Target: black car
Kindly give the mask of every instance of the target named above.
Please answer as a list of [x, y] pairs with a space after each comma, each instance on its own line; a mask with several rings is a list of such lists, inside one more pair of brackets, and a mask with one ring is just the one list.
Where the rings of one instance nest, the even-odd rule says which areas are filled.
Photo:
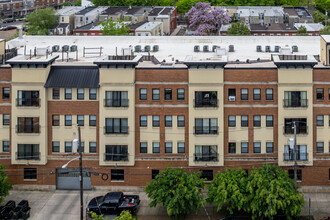
[[138, 195], [124, 195], [123, 192], [110, 192], [103, 196], [99, 196], [92, 199], [89, 203], [87, 209], [87, 214], [91, 215], [90, 214], [90, 212], [94, 212], [99, 215], [104, 214], [115, 214], [119, 215], [123, 210], [127, 210], [134, 214], [138, 211], [139, 203], [140, 205], [140, 200]]
[[14, 26], [2, 26], [0, 29], [2, 31], [4, 31], [16, 29], [18, 28]]

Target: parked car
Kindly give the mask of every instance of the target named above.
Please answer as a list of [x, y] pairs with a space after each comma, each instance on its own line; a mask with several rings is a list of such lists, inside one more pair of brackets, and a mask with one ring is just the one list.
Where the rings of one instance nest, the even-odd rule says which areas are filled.
[[88, 215], [90, 215], [90, 212], [94, 212], [99, 215], [104, 214], [115, 214], [119, 215], [123, 210], [127, 210], [134, 214], [138, 211], [139, 203], [140, 205], [140, 200], [138, 195], [124, 195], [123, 192], [110, 192], [103, 196], [99, 196], [92, 199], [89, 203], [86, 210]]
[[5, 31], [10, 30], [17, 29], [17, 27], [13, 26], [5, 26], [0, 28], [1, 31]]
[[5, 19], [1, 22], [5, 23], [9, 23], [14, 22], [14, 19], [12, 18], [9, 18]]

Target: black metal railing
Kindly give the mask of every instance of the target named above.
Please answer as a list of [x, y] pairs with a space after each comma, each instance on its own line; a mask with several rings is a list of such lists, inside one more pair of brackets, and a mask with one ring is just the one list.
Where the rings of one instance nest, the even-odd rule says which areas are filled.
[[128, 131], [129, 127], [127, 126], [104, 126], [104, 133], [107, 134], [126, 134], [130, 133]]
[[211, 153], [207, 154], [199, 153], [194, 153], [194, 161], [198, 161], [196, 162], [203, 161], [218, 161], [218, 153]]
[[[307, 161], [308, 159], [308, 153], [302, 153], [298, 151], [296, 157], [297, 161]], [[294, 161], [294, 152], [288, 152], [290, 153], [286, 153], [282, 154], [284, 155], [284, 161]]]
[[[296, 129], [296, 133], [299, 134], [308, 134], [308, 126], [297, 126]], [[284, 126], [284, 134], [294, 134], [294, 130], [292, 126]]]
[[128, 161], [128, 158], [129, 154], [128, 153], [124, 154], [108, 153], [104, 153], [104, 161]]
[[40, 160], [40, 152], [35, 153], [31, 154], [27, 154], [24, 152], [16, 152], [16, 160]]
[[40, 133], [40, 125], [16, 125], [16, 132], [19, 133]]
[[40, 105], [40, 100], [39, 98], [29, 99], [21, 98], [17, 98], [16, 101], [16, 106], [24, 106], [35, 107], [39, 107]]
[[195, 126], [194, 129], [194, 134], [198, 135], [201, 134], [218, 134], [218, 126], [211, 126], [207, 127], [199, 126]]
[[0, 55], [0, 64], [5, 64], [7, 60], [8, 60], [16, 56], [17, 56], [17, 49], [15, 48], [11, 48], [13, 49], [5, 49], [5, 54]]
[[195, 99], [194, 102], [194, 107], [218, 107], [218, 99]]
[[308, 99], [298, 99], [294, 100], [290, 99], [284, 99], [283, 101], [284, 107], [288, 107], [292, 108], [299, 107], [308, 107]]
[[129, 99], [104, 99], [104, 106], [107, 107], [128, 107]]

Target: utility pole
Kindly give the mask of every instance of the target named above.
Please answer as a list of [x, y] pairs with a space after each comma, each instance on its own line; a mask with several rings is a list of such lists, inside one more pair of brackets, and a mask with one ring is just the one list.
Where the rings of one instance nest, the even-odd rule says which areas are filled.
[[79, 146], [79, 160], [80, 176], [80, 219], [83, 220], [84, 211], [83, 202], [83, 174], [82, 161], [82, 157], [81, 140], [81, 133], [79, 123], [78, 126], [78, 130]]
[[295, 191], [297, 191], [297, 152], [296, 137], [296, 123], [297, 122], [293, 121], [294, 137], [294, 183]]

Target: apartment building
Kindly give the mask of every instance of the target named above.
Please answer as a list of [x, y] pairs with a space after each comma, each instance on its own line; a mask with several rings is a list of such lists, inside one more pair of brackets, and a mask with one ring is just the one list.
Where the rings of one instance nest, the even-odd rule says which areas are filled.
[[[78, 138], [77, 123], [80, 127], [83, 153], [84, 185], [86, 189], [101, 186], [143, 186], [168, 166], [181, 167], [190, 172], [201, 171], [204, 178], [211, 180], [218, 171], [240, 167], [248, 171], [265, 163], [279, 165], [293, 175], [294, 153], [289, 144], [296, 125], [297, 141], [298, 185], [306, 186], [329, 186], [330, 173], [329, 104], [330, 96], [329, 37], [205, 37], [188, 38], [174, 37], [170, 39], [158, 37], [85, 37], [75, 36], [71, 38], [50, 37], [34, 37], [26, 36], [26, 49], [53, 44], [76, 44], [79, 52], [69, 52], [64, 54], [60, 51], [49, 54], [24, 55], [24, 50], [18, 49], [19, 55], [7, 61], [0, 68], [0, 94], [1, 136], [0, 159], [13, 183], [20, 187], [70, 189], [79, 188], [77, 171], [78, 161], [72, 161], [66, 170], [60, 167], [77, 156], [71, 140]], [[274, 45], [299, 46], [299, 52], [255, 52], [256, 44], [269, 44], [271, 41]], [[85, 53], [88, 46], [103, 47], [103, 54], [99, 55]], [[7, 43], [10, 48], [17, 43], [17, 39]]]

